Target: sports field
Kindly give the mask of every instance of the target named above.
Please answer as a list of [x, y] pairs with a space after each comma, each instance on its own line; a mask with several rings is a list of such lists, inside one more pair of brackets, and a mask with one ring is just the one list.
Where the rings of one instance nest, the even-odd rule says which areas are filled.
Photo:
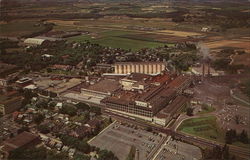
[[179, 131], [198, 136], [208, 139], [215, 140], [220, 142], [224, 142], [224, 132], [218, 126], [216, 122], [216, 117], [212, 116], [207, 116], [209, 117], [195, 118], [189, 119], [184, 121], [179, 127], [178, 129]]

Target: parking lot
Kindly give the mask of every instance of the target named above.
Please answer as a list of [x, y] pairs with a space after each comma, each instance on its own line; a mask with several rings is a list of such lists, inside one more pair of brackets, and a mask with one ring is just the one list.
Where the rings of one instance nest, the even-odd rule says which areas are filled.
[[195, 160], [195, 159], [197, 160], [202, 158], [202, 154], [200, 149], [198, 147], [185, 143], [179, 141], [175, 141], [172, 140], [168, 141], [157, 156], [155, 160]]
[[146, 160], [150, 152], [154, 152], [155, 150], [154, 149], [158, 147], [159, 143], [162, 141], [165, 136], [163, 136], [159, 134], [155, 134], [146, 131], [133, 125], [124, 124], [117, 122], [116, 122], [111, 125], [103, 132], [91, 141], [90, 140], [90, 145], [93, 145], [98, 147], [102, 149], [106, 149], [112, 151], [119, 159], [120, 160], [126, 160], [131, 148], [131, 146], [135, 146], [139, 151], [139, 159], [142, 160]]

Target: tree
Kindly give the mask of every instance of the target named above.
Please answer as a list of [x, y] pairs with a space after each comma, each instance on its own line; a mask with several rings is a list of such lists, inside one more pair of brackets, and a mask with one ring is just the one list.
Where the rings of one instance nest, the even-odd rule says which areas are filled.
[[62, 141], [64, 145], [70, 146], [77, 149], [78, 150], [82, 152], [87, 154], [88, 153], [91, 151], [91, 148], [89, 144], [85, 141], [83, 141], [77, 138], [71, 136], [65, 135], [61, 135], [60, 138]]
[[50, 73], [52, 72], [52, 69], [51, 68], [47, 68], [47, 72]]
[[88, 105], [84, 103], [79, 102], [81, 103], [76, 104], [77, 109], [81, 109], [81, 110], [85, 111], [90, 109], [89, 105]]
[[44, 115], [39, 113], [40, 114], [35, 115], [34, 117], [34, 121], [36, 124], [40, 124], [44, 119], [46, 117]]
[[220, 146], [217, 146], [213, 148], [213, 157], [217, 159], [221, 159], [222, 155], [222, 150]]
[[87, 142], [83, 141], [79, 141], [77, 145], [76, 146], [76, 147], [79, 151], [83, 151], [82, 152], [87, 154], [88, 153], [91, 151], [91, 147], [90, 146]]
[[39, 132], [43, 133], [44, 134], [48, 134], [50, 131], [50, 127], [49, 129], [48, 125], [39, 125], [37, 128]]
[[101, 130], [101, 124], [99, 122], [96, 126], [96, 127], [93, 133], [94, 136], [98, 135], [98, 134]]
[[189, 106], [186, 110], [186, 114], [189, 116], [193, 116], [193, 111], [194, 109], [190, 107]]
[[75, 106], [69, 105], [63, 105], [59, 112], [63, 114], [68, 114], [70, 116], [75, 116], [77, 112], [77, 110]]
[[230, 130], [226, 132], [225, 139], [225, 140], [227, 144], [231, 144], [235, 141], [237, 137], [236, 130], [230, 129]]
[[53, 110], [57, 103], [54, 101], [52, 101], [48, 104], [48, 108], [52, 110]]
[[118, 159], [114, 154], [113, 152], [106, 150], [102, 150], [98, 152], [98, 156], [100, 156], [96, 159], [99, 160], [118, 160]]
[[[204, 150], [203, 151], [203, 159], [206, 160], [230, 160], [229, 146], [228, 148], [227, 144], [226, 143], [222, 149], [220, 148], [222, 147], [218, 146], [214, 147], [212, 150], [207, 148]], [[236, 157], [232, 156], [231, 160], [235, 160], [235, 158]]]
[[90, 160], [91, 158], [91, 157], [86, 155], [77, 153], [76, 155], [75, 153], [73, 160]]
[[101, 108], [99, 107], [91, 106], [90, 109], [90, 111], [96, 113], [97, 115], [101, 115]]
[[111, 117], [109, 117], [109, 123], [112, 123], [113, 122]]
[[242, 119], [243, 118], [239, 115], [235, 115], [234, 119], [236, 124], [240, 124]]
[[52, 151], [48, 151], [46, 160], [68, 160], [69, 159], [68, 154], [69, 153], [65, 152], [56, 153]]
[[229, 146], [228, 148], [227, 144], [225, 144], [222, 151], [222, 158], [226, 160], [228, 160], [230, 156], [229, 151]]
[[41, 99], [37, 102], [36, 106], [39, 108], [47, 108], [48, 106], [48, 101], [43, 99]]
[[145, 131], [152, 132], [152, 128], [151, 127], [147, 127], [146, 129], [147, 130]]
[[8, 158], [9, 160], [13, 160], [28, 159], [32, 159], [41, 160], [46, 159], [46, 149], [43, 147], [37, 148], [33, 147], [35, 148], [21, 148], [23, 147], [16, 149], [10, 152], [10, 154]]
[[83, 117], [84, 115], [84, 121], [88, 122], [86, 121], [90, 120], [90, 113], [88, 112], [84, 112]]
[[22, 102], [22, 106], [24, 106], [30, 103], [31, 103], [31, 99], [34, 97], [37, 97], [37, 94], [32, 92], [33, 91], [28, 90], [24, 90], [23, 92], [24, 98]]
[[249, 142], [248, 137], [248, 135], [246, 131], [244, 130], [242, 130], [241, 134], [239, 136], [239, 141], [241, 141], [243, 143], [247, 144]]

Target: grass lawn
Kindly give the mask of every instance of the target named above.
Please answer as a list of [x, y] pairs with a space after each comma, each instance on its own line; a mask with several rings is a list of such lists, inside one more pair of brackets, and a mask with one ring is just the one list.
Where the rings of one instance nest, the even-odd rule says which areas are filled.
[[144, 39], [143, 38], [137, 39], [131, 37], [134, 32], [124, 31], [119, 31], [115, 30], [113, 31], [107, 31], [99, 33], [97, 37], [95, 38], [93, 38], [89, 35], [85, 35], [77, 36], [69, 38], [67, 39], [70, 41], [82, 42], [87, 40], [91, 42], [92, 43], [96, 43], [101, 45], [110, 47], [115, 48], [121, 48], [125, 49], [138, 50], [142, 48], [152, 48], [162, 46], [165, 44], [160, 42], [155, 42], [154, 40], [150, 41], [148, 38]]
[[43, 30], [45, 27], [42, 25], [35, 25], [39, 23], [36, 21], [14, 21], [6, 24], [0, 24], [0, 36], [13, 36], [17, 37], [22, 36]]
[[194, 118], [183, 121], [183, 123], [179, 126], [178, 130], [182, 132], [190, 134], [212, 140], [215, 140], [223, 143], [224, 141], [224, 131], [219, 128], [216, 122], [216, 117], [212, 116], [208, 116], [210, 117]]

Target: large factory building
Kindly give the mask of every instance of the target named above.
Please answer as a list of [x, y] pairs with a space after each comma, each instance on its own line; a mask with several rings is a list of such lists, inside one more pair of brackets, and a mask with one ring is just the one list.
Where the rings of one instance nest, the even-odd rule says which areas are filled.
[[[155, 76], [151, 76], [139, 73], [133, 73], [120, 80], [123, 89], [118, 92], [114, 95], [104, 98], [101, 102], [106, 109], [110, 111], [115, 112], [126, 115], [132, 117], [136, 117], [162, 125], [166, 125], [167, 122], [179, 111], [187, 104], [188, 99], [182, 98], [178, 98], [186, 88], [188, 88], [191, 83], [191, 77], [181, 75], [179, 76], [167, 74], [163, 74]], [[177, 112], [172, 112], [168, 114], [162, 111], [162, 114], [158, 114], [161, 110], [166, 108], [169, 110], [174, 110]]]
[[167, 65], [163, 62], [119, 62], [114, 64], [115, 72], [115, 74], [126, 74], [135, 73], [152, 74], [158, 74], [165, 70], [166, 66]]

